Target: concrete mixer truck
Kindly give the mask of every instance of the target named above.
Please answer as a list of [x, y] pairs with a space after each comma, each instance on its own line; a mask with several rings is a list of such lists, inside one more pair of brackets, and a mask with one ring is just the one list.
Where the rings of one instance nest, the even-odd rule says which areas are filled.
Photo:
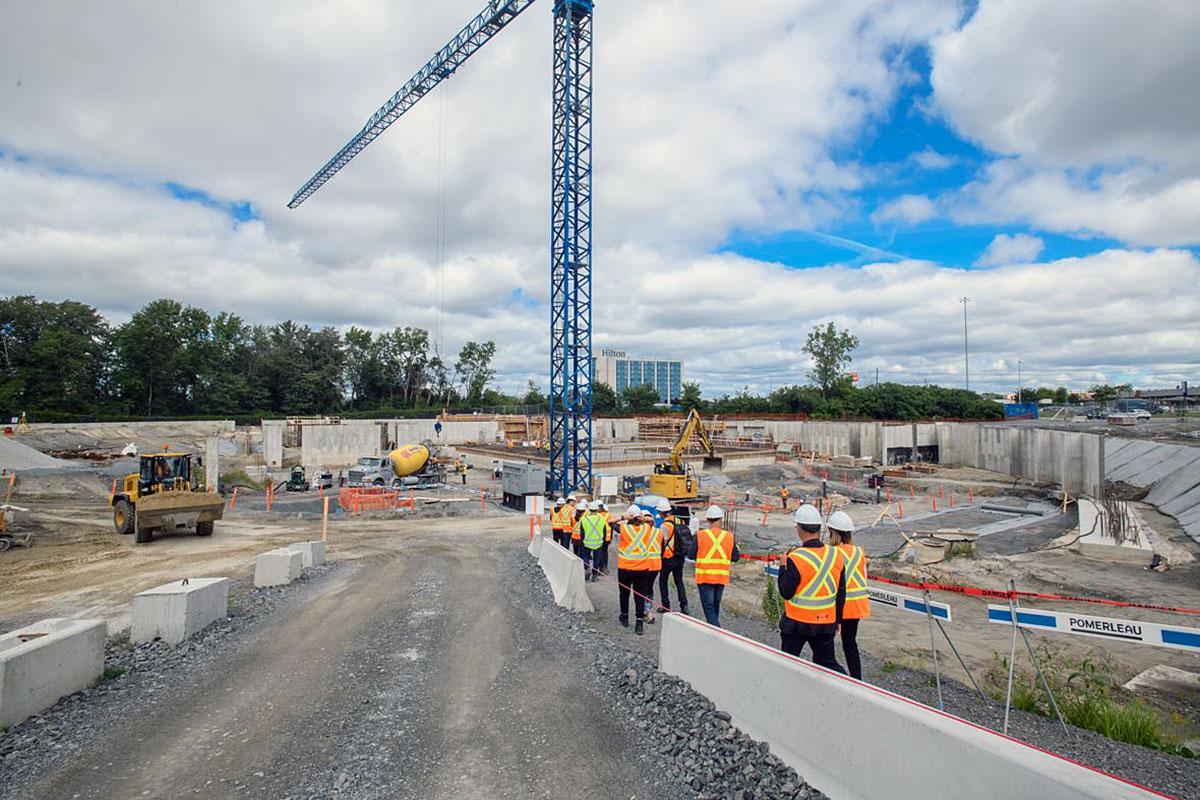
[[423, 444], [402, 446], [381, 457], [362, 457], [347, 473], [347, 486], [354, 487], [426, 488], [446, 482], [446, 468], [432, 448]]

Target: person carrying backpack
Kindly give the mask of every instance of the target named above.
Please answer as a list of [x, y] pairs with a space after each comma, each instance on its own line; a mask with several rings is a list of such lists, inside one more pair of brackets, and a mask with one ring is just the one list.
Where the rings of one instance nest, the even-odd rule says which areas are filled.
[[680, 610], [684, 615], [688, 614], [688, 601], [684, 579], [684, 568], [685, 558], [690, 546], [690, 532], [686, 524], [679, 522], [671, 512], [671, 503], [667, 500], [662, 498], [655, 507], [663, 517], [659, 527], [662, 539], [662, 565], [658, 580], [662, 608], [667, 611], [671, 610], [669, 579], [673, 579], [678, 597]]

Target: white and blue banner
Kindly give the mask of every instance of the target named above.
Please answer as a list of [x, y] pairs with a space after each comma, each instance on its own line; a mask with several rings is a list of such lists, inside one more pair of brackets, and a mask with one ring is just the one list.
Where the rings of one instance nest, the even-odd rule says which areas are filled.
[[[1177, 649], [1200, 653], [1200, 629], [1159, 624], [1134, 620], [1098, 617], [1081, 614], [1017, 608], [1017, 622], [1022, 628], [1088, 636], [1112, 640]], [[1012, 614], [1009, 606], [988, 604], [988, 622], [1012, 625]]]

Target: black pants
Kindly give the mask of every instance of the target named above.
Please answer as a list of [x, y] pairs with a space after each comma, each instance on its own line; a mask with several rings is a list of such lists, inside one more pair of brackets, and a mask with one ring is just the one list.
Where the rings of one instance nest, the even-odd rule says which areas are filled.
[[658, 582], [662, 606], [667, 610], [671, 610], [669, 579], [673, 578], [681, 610], [686, 611], [688, 603], [683, 574], [684, 570], [684, 558], [673, 558], [662, 560], [662, 568], [659, 573]]
[[583, 546], [581, 540], [572, 540], [572, 549], [575, 554], [581, 558], [583, 557]]
[[608, 574], [609, 560], [609, 555], [610, 543], [606, 542], [600, 549], [593, 552], [593, 568], [597, 571], [603, 574]]
[[833, 625], [829, 625], [829, 632], [805, 634], [801, 633], [791, 634], [781, 633], [781, 651], [800, 658], [805, 644], [809, 644], [812, 650], [813, 662], [817, 664], [845, 675], [845, 670], [836, 659]]
[[554, 531], [554, 541], [570, 551], [571, 545], [571, 531], [568, 530], [564, 531]]
[[644, 619], [645, 615], [646, 598], [652, 597], [655, 572], [648, 570], [634, 570], [618, 569], [620, 615], [624, 618], [628, 618], [629, 603], [631, 588], [634, 594], [635, 613], [638, 620]]
[[856, 637], [860, 619], [842, 620], [840, 634], [842, 641], [842, 646], [849, 674], [856, 679], [862, 680], [861, 659]]

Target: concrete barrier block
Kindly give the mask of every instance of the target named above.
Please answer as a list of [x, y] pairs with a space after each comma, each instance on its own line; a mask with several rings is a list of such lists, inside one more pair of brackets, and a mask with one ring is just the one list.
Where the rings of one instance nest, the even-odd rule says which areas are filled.
[[108, 625], [102, 620], [91, 619], [75, 620], [51, 618], [0, 636], [0, 726], [12, 726], [51, 706], [61, 698], [94, 685], [102, 675], [104, 667], [104, 649]]
[[[1017, 797], [1050, 800], [1146, 800], [1159, 795], [891, 693], [787, 655], [765, 645], [676, 613], [661, 617], [660, 670], [683, 679], [707, 697], [745, 733], [770, 745], [772, 751], [816, 788], [840, 800], [926, 800], [950, 796], [980, 800], [1012, 800]], [[820, 742], [854, 742], [854, 747], [816, 747], [811, 732], [819, 732]]]
[[536, 534], [529, 542], [527, 549], [527, 552], [536, 559], [539, 558], [542, 545], [545, 540], [544, 536], [540, 534]]
[[594, 607], [586, 591], [585, 574], [582, 560], [566, 549], [552, 541], [543, 541], [539, 554], [539, 563], [551, 587], [556, 604], [575, 612], [591, 613]]
[[255, 579], [255, 586], [260, 588], [288, 584], [301, 576], [303, 569], [303, 555], [298, 551], [285, 548], [280, 548], [259, 555], [256, 560]]
[[228, 615], [229, 579], [218, 577], [186, 579], [159, 586], [135, 595], [133, 600], [130, 639], [135, 644], [160, 639], [174, 646]]
[[320, 565], [325, 563], [325, 542], [318, 540], [305, 542], [288, 545], [285, 549], [292, 550], [301, 553], [303, 567], [308, 568]]

